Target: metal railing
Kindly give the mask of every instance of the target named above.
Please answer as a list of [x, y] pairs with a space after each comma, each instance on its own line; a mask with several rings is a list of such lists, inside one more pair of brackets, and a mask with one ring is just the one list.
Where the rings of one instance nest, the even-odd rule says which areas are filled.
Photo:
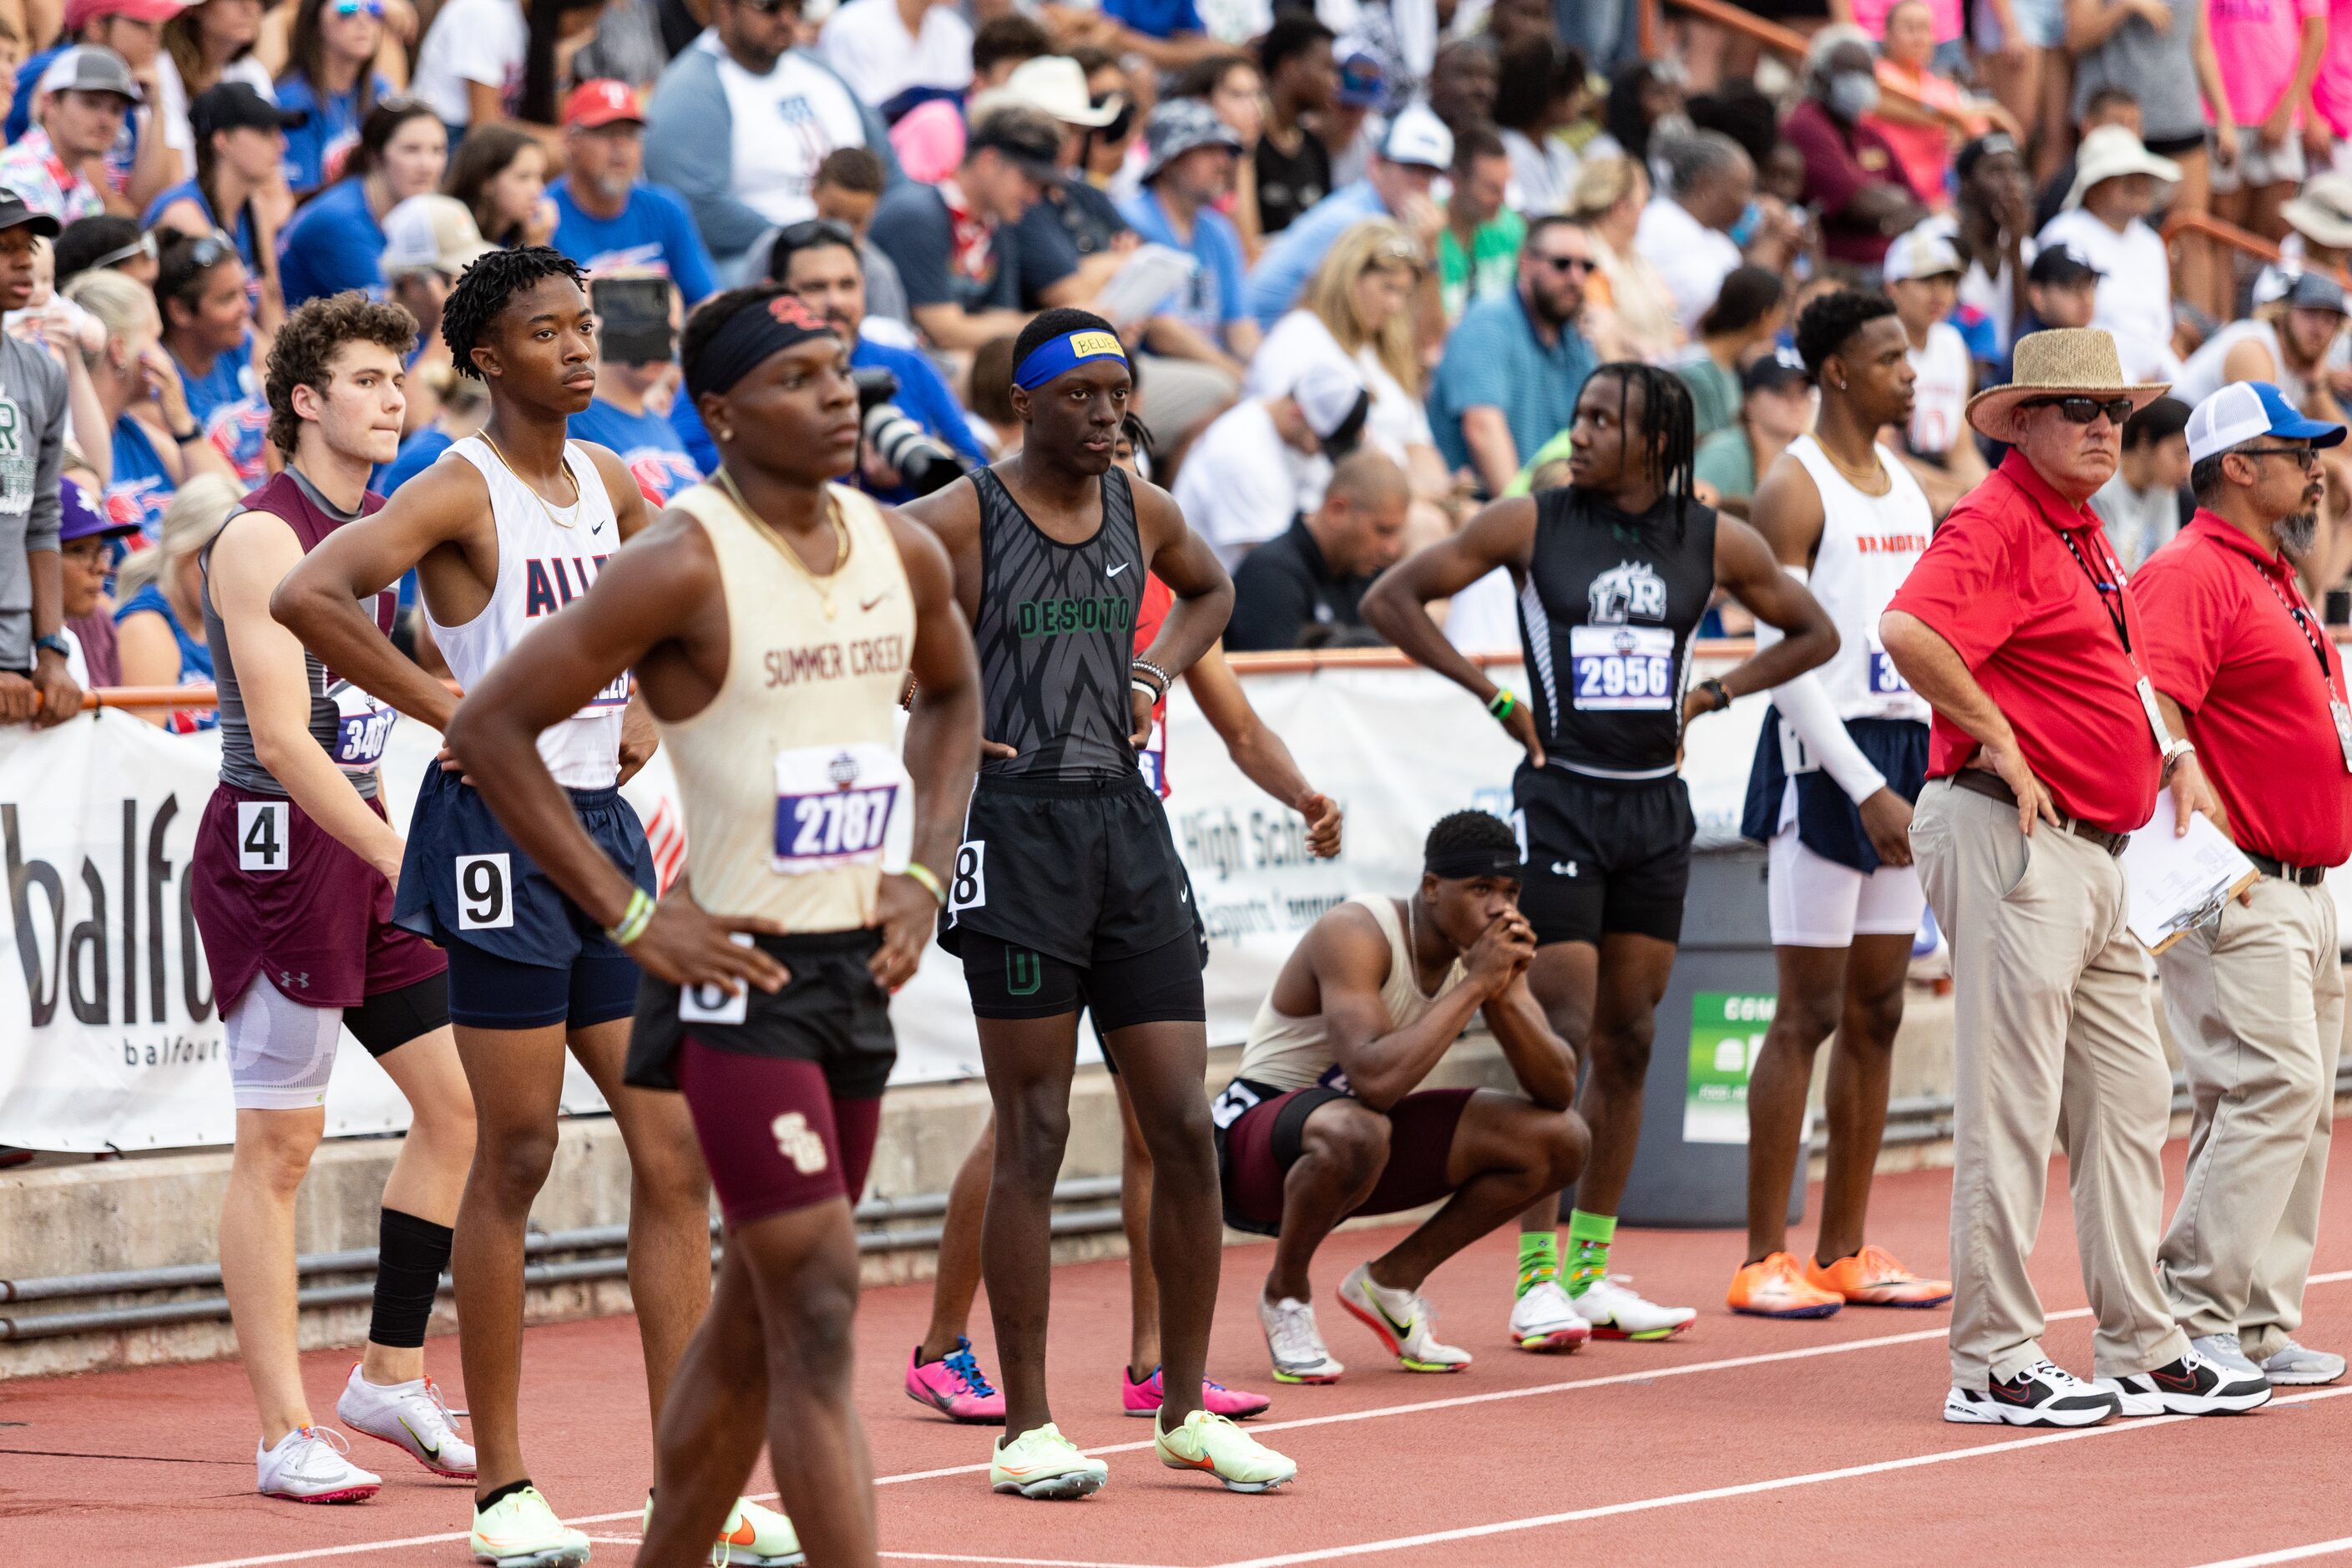
[[[1657, 58], [1664, 44], [1662, 10], [1669, 6], [1750, 39], [1767, 51], [1800, 62], [1806, 56], [1811, 41], [1801, 33], [1759, 16], [1726, 0], [1646, 0], [1639, 11], [1639, 48], [1643, 58]], [[1908, 90], [1881, 79], [1881, 96], [1937, 119], [1955, 129], [1967, 132], [1969, 117], [1944, 106], [1927, 104]]]

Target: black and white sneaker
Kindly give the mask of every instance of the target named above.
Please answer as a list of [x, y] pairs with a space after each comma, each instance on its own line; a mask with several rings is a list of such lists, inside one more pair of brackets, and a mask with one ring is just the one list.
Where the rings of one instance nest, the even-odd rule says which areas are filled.
[[2272, 1385], [2261, 1373], [2244, 1373], [2205, 1355], [2192, 1346], [2180, 1360], [2120, 1379], [2098, 1379], [2094, 1386], [2118, 1397], [2122, 1415], [2136, 1416], [2172, 1414], [2198, 1415], [2242, 1413], [2259, 1407], [2272, 1398]]
[[2033, 1363], [2011, 1379], [1990, 1378], [1986, 1390], [1979, 1391], [1952, 1387], [1944, 1405], [1943, 1417], [1948, 1423], [2073, 1427], [2095, 1426], [2120, 1413], [2120, 1396], [2085, 1383], [2044, 1359]]

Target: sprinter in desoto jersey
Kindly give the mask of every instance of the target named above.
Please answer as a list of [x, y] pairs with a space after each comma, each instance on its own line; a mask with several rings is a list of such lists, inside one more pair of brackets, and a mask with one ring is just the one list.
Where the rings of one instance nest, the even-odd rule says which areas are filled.
[[[450, 1012], [477, 1110], [478, 1144], [456, 1226], [454, 1262], [467, 1399], [478, 1453], [472, 1546], [478, 1561], [541, 1568], [587, 1561], [589, 1538], [562, 1524], [527, 1473], [517, 1414], [525, 1242], [529, 1212], [551, 1163], [567, 1044], [610, 1103], [631, 1160], [630, 1279], [654, 1412], [709, 1299], [707, 1178], [684, 1108], [669, 1097], [625, 1094], [623, 1072], [639, 972], [619, 945], [534, 865], [452, 765], [421, 785], [400, 880], [399, 920], [443, 944], [450, 960]], [[425, 612], [460, 683], [470, 688], [523, 638], [590, 588], [604, 561], [647, 521], [645, 498], [616, 455], [566, 438], [566, 421], [594, 395], [595, 321], [576, 265], [547, 247], [490, 252], [466, 269], [445, 307], [441, 329], [458, 370], [488, 384], [493, 412], [485, 428], [405, 485], [386, 510], [311, 553], [274, 596], [272, 611], [330, 666], [378, 700], [445, 732], [457, 701], [444, 686], [392, 650], [353, 603], [416, 569]], [[654, 745], [649, 721], [632, 741], [625, 676], [607, 681], [541, 740], [541, 755], [609, 860], [650, 895], [656, 878], [642, 827], [617, 786]], [[736, 1563], [782, 1563], [798, 1552], [784, 1517], [748, 1503], [729, 1522]]]
[[[656, 1497], [636, 1561], [658, 1568], [702, 1563], [767, 1437], [776, 1479], [812, 1562], [861, 1568], [877, 1560], [869, 1458], [851, 1396], [850, 1314], [860, 1268], [851, 1207], [861, 1196], [895, 1049], [886, 996], [912, 976], [938, 914], [979, 752], [980, 682], [945, 553], [930, 533], [832, 480], [855, 466], [858, 405], [845, 343], [831, 325], [772, 285], [719, 295], [692, 318], [683, 344], [686, 384], [724, 459], [712, 482], [683, 491], [645, 537], [616, 556], [592, 593], [494, 669], [460, 707], [449, 740], [471, 777], [537, 865], [645, 963], [627, 1077], [637, 1087], [684, 1091], [729, 1229], [719, 1286], [663, 1414]], [[604, 853], [568, 804], [543, 743], [569, 712], [633, 668], [672, 759], [693, 854], [689, 881], [656, 907]], [[911, 674], [919, 689], [902, 752], [896, 733], [899, 693]], [[771, 1387], [770, 1369], [806, 1368], [807, 1378]]]
[[[1509, 1327], [1524, 1350], [1570, 1349], [1584, 1324], [1594, 1337], [1658, 1341], [1684, 1331], [1696, 1313], [1644, 1300], [1608, 1268], [1616, 1215], [1638, 1140], [1654, 1012], [1667, 986], [1681, 928], [1695, 824], [1679, 769], [1685, 726], [1743, 693], [1779, 684], [1823, 661], [1837, 645], [1830, 620], [1750, 528], [1691, 499], [1693, 405], [1675, 375], [1635, 363], [1611, 363], [1591, 372], [1578, 397], [1568, 487], [1487, 506], [1459, 533], [1393, 566], [1365, 596], [1365, 616], [1409, 657], [1473, 691], [1527, 752], [1513, 783], [1526, 868], [1520, 904], [1538, 943], [1528, 983], [1558, 1031], [1590, 1061], [1580, 1104], [1593, 1140], [1570, 1217], [1571, 1254], [1562, 1270], [1554, 1199], [1543, 1199], [1523, 1216], [1520, 1276]], [[1425, 610], [1502, 566], [1516, 584], [1530, 700], [1522, 703], [1451, 645]], [[1690, 682], [1689, 639], [1717, 585], [1788, 637], [1719, 678]]]
[[[1780, 976], [1777, 1007], [1748, 1082], [1748, 1253], [1728, 1292], [1734, 1311], [1786, 1319], [1832, 1316], [1844, 1304], [1926, 1308], [1949, 1300], [1949, 1282], [1915, 1277], [1883, 1248], [1864, 1244], [1864, 1220], [1886, 1110], [1892, 1047], [1901, 1018], [1911, 950], [1926, 901], [1909, 848], [1910, 809], [1926, 778], [1928, 708], [1895, 669], [1877, 637], [1880, 616], [1930, 541], [1929, 502], [1902, 462], [1874, 441], [1880, 428], [1907, 423], [1914, 379], [1902, 325], [1884, 296], [1842, 289], [1810, 303], [1798, 326], [1797, 345], [1822, 399], [1815, 430], [1794, 440], [1758, 487], [1750, 517], [1790, 576], [1809, 585], [1841, 635], [1832, 659], [1775, 689], [1752, 771], [1742, 833], [1769, 846], [1769, 912]], [[1815, 1050], [1835, 1030], [1827, 1121], [1829, 1170], [1816, 1247], [1802, 1264], [1785, 1248], [1788, 1196], [1803, 1130]]]
[[[384, 816], [378, 770], [395, 715], [327, 668], [268, 616], [268, 597], [309, 550], [384, 503], [366, 489], [371, 468], [394, 454], [405, 404], [403, 368], [415, 345], [415, 321], [404, 310], [350, 293], [308, 302], [278, 332], [266, 372], [271, 437], [287, 467], [247, 497], [201, 554], [201, 606], [220, 692], [221, 781], [205, 810], [189, 873], [191, 901], [226, 1035], [236, 1108], [236, 1150], [219, 1225], [223, 1279], [262, 1425], [257, 1485], [264, 1494], [309, 1503], [361, 1500], [379, 1486], [308, 1413], [299, 1359], [294, 1191], [283, 1173], [306, 1170], [324, 1131], [326, 1088], [345, 1028], [373, 1056], [409, 1101], [413, 1117], [383, 1194], [376, 1292], [366, 1349], [347, 1377], [337, 1412], [352, 1428], [399, 1447], [436, 1475], [471, 1479], [475, 1462], [425, 1365], [423, 1348], [473, 1146], [473, 1109], [449, 1027], [446, 962], [435, 947], [392, 923], [393, 889], [404, 845]], [[383, 592], [361, 610], [388, 651], [396, 596]]]

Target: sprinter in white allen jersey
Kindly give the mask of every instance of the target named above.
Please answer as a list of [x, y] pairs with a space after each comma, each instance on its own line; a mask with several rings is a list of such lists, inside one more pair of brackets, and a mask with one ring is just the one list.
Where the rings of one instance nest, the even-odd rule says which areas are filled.
[[[528, 1477], [517, 1416], [527, 1216], [552, 1161], [567, 1043], [610, 1104], [632, 1163], [629, 1271], [654, 1412], [709, 1301], [708, 1182], [685, 1109], [673, 1098], [625, 1090], [622, 1076], [640, 974], [618, 943], [545, 877], [457, 772], [442, 770], [421, 785], [399, 879], [394, 918], [447, 950], [451, 1020], [478, 1112], [477, 1152], [456, 1223], [453, 1256], [466, 1390], [478, 1448], [473, 1554], [501, 1568], [552, 1568], [588, 1561], [589, 1538], [562, 1524]], [[642, 492], [614, 453], [566, 439], [566, 421], [593, 399], [597, 359], [594, 319], [577, 267], [552, 248], [492, 251], [466, 269], [445, 306], [441, 329], [458, 370], [486, 382], [493, 412], [481, 436], [460, 442], [373, 518], [340, 530], [284, 581], [271, 608], [331, 669], [404, 713], [446, 732], [457, 699], [385, 641], [356, 604], [415, 567], [426, 616], [459, 683], [469, 689], [536, 626], [590, 589], [604, 561], [648, 521]], [[540, 753], [603, 853], [649, 896], [656, 880], [642, 826], [617, 785], [653, 748], [650, 725], [632, 726], [625, 672], [539, 739]], [[799, 1560], [784, 1517], [744, 1503], [726, 1522], [732, 1563], [768, 1565]]]
[[[1797, 326], [1797, 347], [1821, 396], [1815, 430], [1793, 441], [1763, 479], [1752, 503], [1751, 522], [1835, 622], [1841, 645], [1829, 662], [1774, 689], [1747, 796], [1743, 834], [1769, 846], [1769, 912], [1780, 977], [1778, 1006], [1749, 1082], [1749, 1251], [1728, 1293], [1734, 1311], [1779, 1318], [1829, 1317], [1846, 1304], [1926, 1309], [1951, 1300], [1948, 1281], [1918, 1279], [1864, 1237], [1864, 1215], [1887, 1108], [1891, 1048], [1900, 1021], [1910, 952], [1925, 903], [1907, 835], [1927, 760], [1927, 707], [1896, 672], [1878, 639], [1879, 616], [1928, 544], [1933, 517], [1921, 488], [1875, 435], [1910, 417], [1914, 382], [1905, 330], [1885, 297], [1842, 289], [1809, 304]], [[1786, 1250], [1786, 1212], [1816, 1048], [1835, 1031], [1827, 1103], [1829, 1164], [1817, 1244], [1802, 1263]]]

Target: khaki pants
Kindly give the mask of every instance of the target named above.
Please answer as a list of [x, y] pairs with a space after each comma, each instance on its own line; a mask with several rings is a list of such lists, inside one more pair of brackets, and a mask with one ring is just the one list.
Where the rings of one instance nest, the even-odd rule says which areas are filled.
[[1977, 1391], [2042, 1359], [2042, 1310], [2027, 1268], [2044, 1205], [2047, 1161], [2054, 1135], [2065, 1147], [2083, 1275], [2095, 1321], [2095, 1376], [2127, 1376], [2179, 1358], [2188, 1348], [2156, 1277], [2163, 1194], [2160, 1151], [2169, 1121], [2169, 1074], [2155, 1028], [2148, 959], [2126, 931], [2122, 868], [2099, 846], [2041, 822], [2030, 839], [2019, 831], [2015, 808], [1937, 780], [1921, 793], [1911, 833], [1927, 899], [1952, 944], [1956, 1019], [1954, 1148], [1950, 1259], [1956, 1294], [1949, 1340], [1954, 1384]]
[[2162, 1243], [2159, 1269], [2175, 1315], [2193, 1336], [2234, 1331], [2257, 1363], [2275, 1352], [2300, 1323], [2302, 1294], [2312, 1259], [2331, 1135], [2335, 1079], [2343, 1031], [2345, 1002], [2334, 901], [2326, 890], [2264, 877], [2253, 886], [2250, 906], [2229, 903], [2218, 922], [2189, 932], [2158, 959], [2168, 1020], [2182, 1055], [2192, 1106], [2189, 1162], [2184, 1195]]

